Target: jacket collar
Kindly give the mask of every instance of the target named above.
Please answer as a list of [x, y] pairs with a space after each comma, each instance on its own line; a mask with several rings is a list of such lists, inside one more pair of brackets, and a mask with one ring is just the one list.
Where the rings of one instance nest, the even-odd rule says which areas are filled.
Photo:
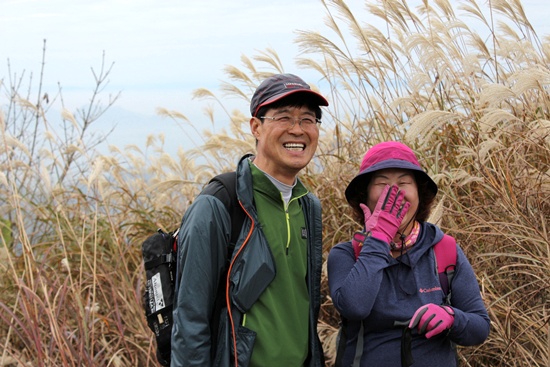
[[414, 246], [408, 250], [405, 254], [395, 259], [396, 262], [400, 262], [410, 266], [414, 266], [427, 251], [428, 251], [443, 238], [443, 233], [441, 229], [437, 226], [431, 223], [427, 222], [422, 222], [421, 225], [420, 234]]

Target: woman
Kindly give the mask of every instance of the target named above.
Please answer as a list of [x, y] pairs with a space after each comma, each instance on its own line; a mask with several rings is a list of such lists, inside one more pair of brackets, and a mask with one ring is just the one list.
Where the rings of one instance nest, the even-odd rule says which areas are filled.
[[373, 146], [364, 156], [359, 173], [349, 184], [345, 193], [356, 219], [365, 225], [364, 233], [357, 237], [361, 243], [354, 248], [353, 241], [338, 244], [330, 252], [328, 259], [328, 281], [333, 304], [342, 316], [343, 324], [340, 336], [337, 360], [337, 366], [374, 366], [378, 367], [413, 366], [457, 366], [455, 344], [466, 346], [482, 343], [489, 334], [490, 320], [480, 295], [479, 286], [472, 268], [463, 252], [458, 246], [454, 274], [451, 285], [452, 293], [451, 305], [444, 305], [445, 294], [440, 284], [433, 248], [444, 236], [442, 229], [427, 221], [438, 187], [421, 167], [413, 151], [404, 144], [397, 142], [385, 142]]

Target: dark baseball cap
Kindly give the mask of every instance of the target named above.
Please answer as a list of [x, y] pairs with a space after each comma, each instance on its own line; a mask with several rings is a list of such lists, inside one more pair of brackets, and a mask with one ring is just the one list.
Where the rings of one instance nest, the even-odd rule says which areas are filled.
[[328, 101], [320, 94], [311, 90], [310, 86], [297, 76], [292, 74], [278, 74], [270, 77], [263, 81], [256, 90], [252, 98], [250, 106], [250, 111], [252, 116], [255, 117], [260, 108], [275, 102], [285, 97], [295, 93], [306, 93], [314, 96], [317, 100], [319, 106], [328, 106]]

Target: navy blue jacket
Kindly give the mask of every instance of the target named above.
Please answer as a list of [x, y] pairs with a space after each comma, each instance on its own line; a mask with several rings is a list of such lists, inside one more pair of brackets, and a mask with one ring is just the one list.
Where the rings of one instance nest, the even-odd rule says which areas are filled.
[[[419, 307], [428, 303], [443, 304], [444, 295], [439, 282], [433, 247], [443, 236], [443, 232], [436, 226], [430, 223], [422, 223], [420, 237], [412, 248], [399, 258], [395, 259], [390, 255], [388, 244], [369, 236], [356, 261], [351, 242], [341, 243], [331, 249], [328, 259], [328, 277], [330, 292], [334, 305], [346, 322], [345, 334], [347, 338], [346, 349], [340, 357], [343, 366], [362, 366], [393, 367], [401, 365], [400, 352], [402, 327], [394, 327], [394, 321], [409, 321]], [[449, 333], [443, 333], [428, 339], [412, 330], [412, 354], [415, 362], [411, 367], [432, 366], [456, 366], [456, 352], [453, 347], [453, 343], [464, 346], [480, 344], [487, 338], [490, 328], [490, 321], [480, 294], [479, 286], [472, 267], [457, 244], [457, 260], [455, 273], [452, 283], [452, 306], [455, 312], [454, 324]]]

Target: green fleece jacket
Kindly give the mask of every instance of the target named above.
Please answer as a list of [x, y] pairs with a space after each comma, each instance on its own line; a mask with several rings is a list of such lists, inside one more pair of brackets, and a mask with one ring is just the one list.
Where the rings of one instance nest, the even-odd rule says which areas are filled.
[[258, 210], [258, 216], [261, 227], [265, 235], [276, 264], [276, 277], [244, 317], [244, 326], [256, 332], [257, 336], [251, 359], [251, 366], [303, 366], [308, 356], [309, 297], [306, 278], [307, 272], [307, 234], [305, 220], [298, 198], [307, 194], [307, 189], [298, 181], [293, 190], [291, 199], [286, 205], [280, 192], [260, 170], [250, 163], [253, 181], [255, 204]]

